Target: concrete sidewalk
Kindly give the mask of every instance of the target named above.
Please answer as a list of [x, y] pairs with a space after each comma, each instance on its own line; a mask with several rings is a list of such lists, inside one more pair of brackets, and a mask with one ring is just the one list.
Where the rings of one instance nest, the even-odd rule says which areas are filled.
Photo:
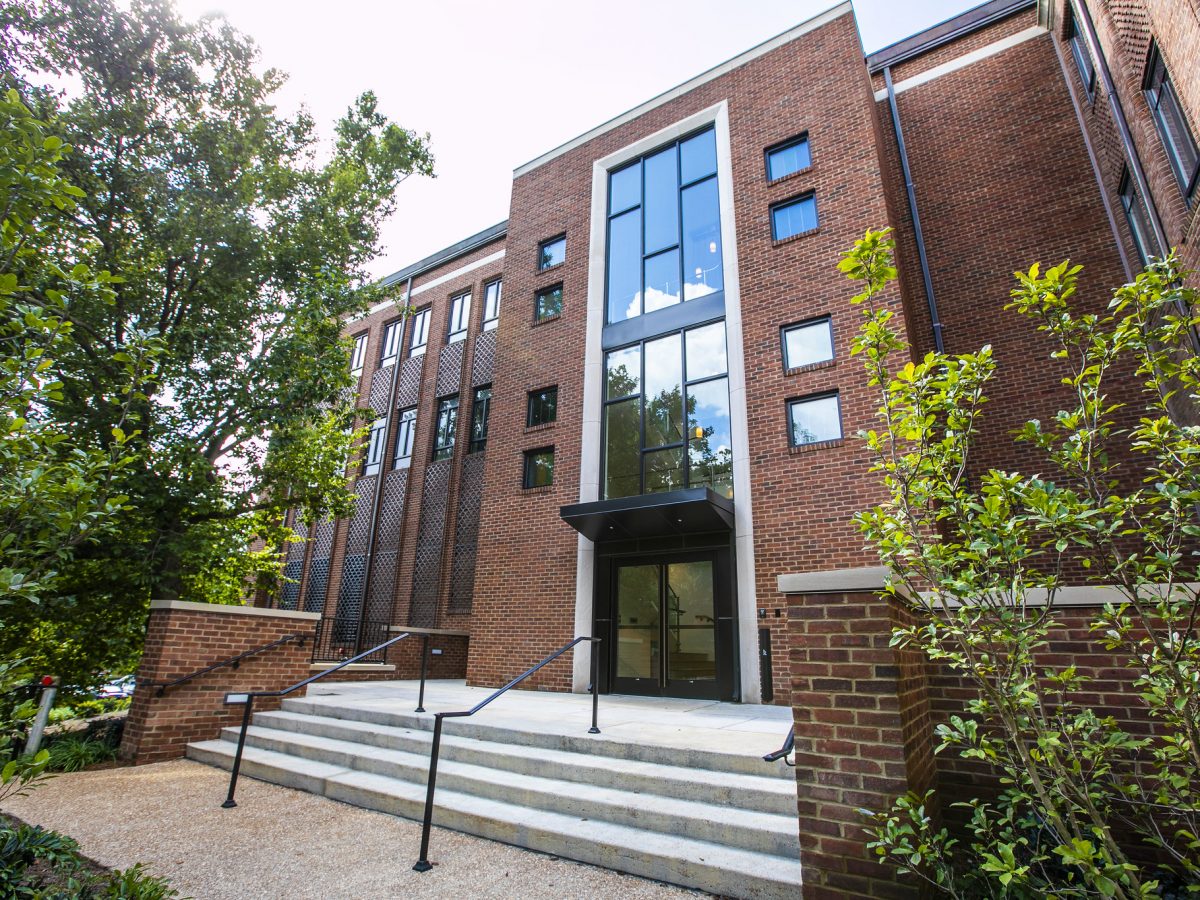
[[443, 898], [448, 896], [558, 900], [562, 898], [680, 898], [704, 896], [694, 892], [435, 828], [430, 842], [434, 870], [420, 875], [410, 870], [419, 848], [419, 824], [244, 777], [238, 784], [238, 808], [220, 809], [229, 777], [223, 772], [187, 760], [58, 776], [25, 797], [6, 801], [4, 811], [75, 837], [84, 853], [106, 866], [123, 868], [141, 861], [155, 874], [167, 877], [182, 895], [202, 900], [256, 900], [260, 898]]

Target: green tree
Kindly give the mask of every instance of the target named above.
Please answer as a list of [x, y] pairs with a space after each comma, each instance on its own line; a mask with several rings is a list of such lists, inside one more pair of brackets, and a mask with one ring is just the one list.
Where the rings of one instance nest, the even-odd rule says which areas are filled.
[[[1052, 338], [1069, 400], [1050, 422], [1029, 421], [1016, 437], [1041, 453], [1041, 474], [977, 469], [972, 459], [996, 365], [989, 346], [968, 354], [932, 354], [914, 362], [878, 295], [895, 276], [888, 233], [869, 232], [840, 263], [847, 276], [861, 283], [865, 324], [854, 346], [881, 398], [880, 428], [864, 435], [885, 488], [885, 501], [857, 517], [863, 532], [890, 569], [892, 594], [914, 612], [915, 624], [895, 630], [892, 644], [921, 650], [933, 664], [953, 672], [975, 691], [964, 712], [937, 726], [938, 747], [990, 766], [999, 777], [1000, 792], [955, 803], [966, 823], [953, 833], [938, 824], [933, 796], [908, 796], [872, 818], [873, 849], [882, 858], [958, 897], [1145, 897], [1180, 889], [1200, 892], [1200, 525], [1200, 430], [1176, 416], [1200, 400], [1200, 362], [1194, 341], [1200, 321], [1200, 298], [1173, 258], [1152, 264], [1136, 281], [1117, 290], [1106, 314], [1082, 311], [1074, 299], [1079, 268], [1067, 264], [1017, 274], [1010, 307]], [[1073, 665], [1045, 652], [1061, 627], [1056, 605], [1067, 574], [1116, 588], [1124, 601], [1095, 615], [1092, 639], [1112, 652], [1114, 666], [1127, 666], [1134, 689], [1123, 696], [1156, 726], [1152, 734], [1136, 733], [1086, 701], [1091, 680]], [[1137, 396], [1127, 409], [1111, 397], [1118, 392]], [[1160, 870], [1145, 861], [1157, 854], [1166, 862]]]
[[433, 174], [428, 139], [386, 121], [370, 92], [358, 97], [336, 126], [332, 147], [322, 147], [310, 115], [281, 116], [270, 102], [285, 76], [260, 66], [255, 44], [218, 17], [183, 22], [167, 0], [23, 0], [0, 9], [0, 51], [5, 77], [74, 152], [62, 162], [66, 175], [81, 189], [68, 223], [45, 238], [59, 248], [72, 248], [91, 270], [121, 272], [107, 300], [86, 293], [67, 296], [61, 314], [75, 338], [58, 360], [61, 397], [53, 416], [105, 451], [112, 445], [113, 385], [126, 376], [116, 355], [133, 334], [154, 333], [159, 344], [135, 408], [139, 434], [131, 439], [133, 462], [116, 480], [126, 497], [118, 532], [76, 554], [60, 593], [74, 598], [67, 615], [32, 617], [13, 629], [63, 672], [129, 665], [137, 650], [143, 611], [151, 597], [226, 601], [241, 596], [247, 578], [277, 572], [284, 508], [299, 508], [307, 520], [348, 511], [345, 463], [358, 440], [342, 322], [384, 297], [367, 283], [365, 267], [377, 251], [379, 223], [394, 210], [396, 186], [411, 173]]

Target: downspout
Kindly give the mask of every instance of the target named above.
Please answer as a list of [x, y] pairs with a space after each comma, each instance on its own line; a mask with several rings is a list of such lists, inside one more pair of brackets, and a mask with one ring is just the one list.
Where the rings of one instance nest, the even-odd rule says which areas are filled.
[[891, 72], [891, 66], [885, 66], [883, 70], [891, 118], [897, 142], [898, 149], [914, 231], [931, 322], [935, 347], [938, 353], [944, 353], [942, 329], [937, 307], [918, 208], [914, 185], [907, 155]]
[[[384, 455], [380, 462], [380, 470], [377, 475], [369, 522], [362, 589], [360, 595], [360, 609], [357, 641], [358, 649], [361, 651], [363, 629], [366, 621], [367, 600], [374, 559], [374, 549], [377, 530], [378, 516], [382, 499], [385, 476], [388, 470], [385, 464], [388, 458], [388, 448], [392, 446], [388, 440], [393, 426], [392, 418], [396, 412], [395, 406], [401, 366], [401, 352], [405, 342], [405, 328], [402, 324], [398, 342], [396, 359], [392, 364], [392, 375], [387, 400], [387, 414], [388, 424], [385, 429], [384, 446]], [[411, 274], [407, 280], [404, 298], [405, 308], [409, 307], [412, 295], [413, 277]], [[411, 318], [407, 314], [402, 317], [402, 322], [406, 323]]]

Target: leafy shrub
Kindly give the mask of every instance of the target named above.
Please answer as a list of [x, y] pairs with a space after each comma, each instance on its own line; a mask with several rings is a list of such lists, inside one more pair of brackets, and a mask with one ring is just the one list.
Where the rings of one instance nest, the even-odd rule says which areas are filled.
[[179, 897], [179, 893], [171, 887], [165, 878], [151, 875], [145, 871], [141, 863], [127, 869], [114, 871], [108, 881], [94, 896], [99, 900], [171, 900]]
[[114, 759], [116, 755], [116, 749], [101, 741], [77, 735], [59, 737], [49, 745], [49, 768], [54, 771], [63, 772], [78, 772], [93, 764]]

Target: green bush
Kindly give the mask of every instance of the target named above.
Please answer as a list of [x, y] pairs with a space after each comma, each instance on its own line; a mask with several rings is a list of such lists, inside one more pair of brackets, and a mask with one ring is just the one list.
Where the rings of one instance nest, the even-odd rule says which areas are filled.
[[179, 897], [178, 891], [172, 888], [166, 879], [148, 874], [140, 863], [127, 869], [114, 871], [108, 881], [94, 896], [99, 900], [171, 900]]
[[49, 757], [49, 767], [52, 771], [63, 772], [78, 772], [96, 763], [112, 760], [116, 755], [116, 749], [105, 742], [78, 735], [61, 736], [48, 745]]

